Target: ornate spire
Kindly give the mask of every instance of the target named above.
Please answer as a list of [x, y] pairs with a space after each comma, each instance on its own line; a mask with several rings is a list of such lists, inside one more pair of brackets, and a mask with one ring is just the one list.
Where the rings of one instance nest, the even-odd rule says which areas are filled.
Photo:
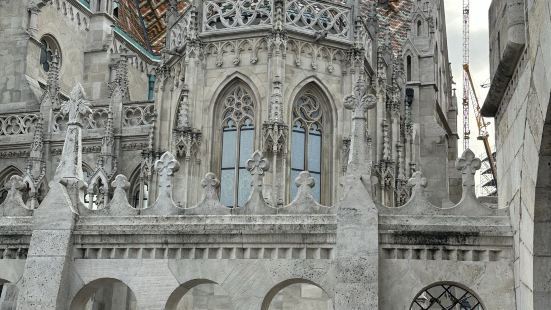
[[347, 170], [350, 174], [371, 175], [371, 161], [369, 148], [367, 142], [367, 120], [366, 115], [367, 111], [374, 108], [377, 103], [377, 98], [373, 93], [373, 89], [369, 90], [366, 82], [361, 76], [357, 81], [352, 95], [347, 96], [344, 100], [346, 109], [352, 110], [352, 131], [349, 156], [349, 160]]
[[114, 63], [111, 64], [114, 70], [114, 76], [113, 81], [109, 82], [108, 86], [110, 90], [110, 97], [114, 97], [118, 91], [124, 101], [130, 100], [128, 74], [128, 59], [136, 56], [129, 53], [127, 47], [126, 49], [123, 45], [120, 49], [120, 53], [114, 58]]
[[47, 79], [47, 84], [46, 89], [42, 96], [41, 100], [41, 104], [47, 99], [49, 99], [53, 107], [59, 107], [59, 93], [60, 89], [59, 82], [59, 57], [56, 52], [55, 54], [53, 54], [49, 65], [49, 69]]
[[113, 120], [113, 114], [110, 108], [108, 112], [108, 117], [104, 135], [102, 138], [102, 143], [100, 156], [98, 160], [98, 169], [102, 169], [106, 175], [108, 179], [111, 179], [116, 171], [116, 160], [114, 152], [114, 147], [115, 141], [114, 137]]
[[56, 180], [69, 179], [83, 180], [82, 163], [82, 122], [83, 118], [88, 117], [92, 112], [89, 106], [89, 102], [85, 98], [84, 90], [80, 83], [77, 83], [71, 92], [69, 100], [63, 103], [61, 107], [61, 113], [68, 115], [68, 127], [59, 165], [56, 170], [55, 177]]

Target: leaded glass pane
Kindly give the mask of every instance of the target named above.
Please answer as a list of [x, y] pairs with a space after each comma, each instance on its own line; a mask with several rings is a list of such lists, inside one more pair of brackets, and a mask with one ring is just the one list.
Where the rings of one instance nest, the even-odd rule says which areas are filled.
[[238, 198], [238, 205], [239, 207], [243, 207], [249, 197], [251, 190], [251, 185], [252, 177], [249, 171], [248, 172], [246, 168], [243, 168], [239, 169], [239, 177]]
[[478, 299], [471, 293], [457, 286], [449, 284], [440, 284], [431, 287], [419, 294], [410, 306], [410, 310], [447, 310], [451, 309], [458, 310], [484, 310]]
[[223, 135], [222, 142], [223, 140], [222, 151], [222, 168], [234, 167], [236, 162], [236, 146], [237, 140], [236, 142], [237, 131], [233, 129], [226, 129], [223, 131]]
[[291, 185], [291, 199], [293, 199], [295, 198], [298, 191], [298, 189], [295, 183], [295, 180], [298, 176], [301, 171], [302, 170], [292, 170], [291, 173], [291, 181], [290, 179]]
[[308, 169], [311, 172], [321, 172], [321, 136], [318, 134], [310, 132], [308, 140]]
[[313, 192], [314, 198], [318, 201], [320, 201], [321, 195], [321, 175], [318, 173], [311, 173], [311, 175], [315, 180], [315, 187], [313, 188]]
[[222, 170], [221, 177], [221, 182], [220, 187], [221, 191], [220, 198], [222, 205], [233, 207], [234, 205], [234, 195], [235, 169], [230, 169], [228, 170]]
[[253, 125], [248, 127], [242, 127], [240, 134], [240, 154], [239, 167], [246, 167], [246, 162], [251, 158], [254, 151], [254, 129]]
[[304, 161], [305, 153], [305, 135], [303, 129], [294, 127], [292, 133], [291, 142], [291, 165], [292, 169], [296, 169], [303, 170], [305, 169], [304, 165], [305, 159]]

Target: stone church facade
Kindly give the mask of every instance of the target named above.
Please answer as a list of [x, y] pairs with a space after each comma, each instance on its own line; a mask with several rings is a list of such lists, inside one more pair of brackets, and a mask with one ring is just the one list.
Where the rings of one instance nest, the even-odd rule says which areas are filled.
[[0, 309], [340, 309], [513, 309], [519, 298], [515, 288], [518, 237], [507, 208], [493, 198], [476, 198], [474, 177], [481, 164], [469, 149], [457, 157], [457, 105], [449, 61], [443, 0], [401, 1], [224, 0], [188, 1], [38, 0], [14, 1], [0, 1], [0, 64], [0, 181], [3, 186], [0, 197]]

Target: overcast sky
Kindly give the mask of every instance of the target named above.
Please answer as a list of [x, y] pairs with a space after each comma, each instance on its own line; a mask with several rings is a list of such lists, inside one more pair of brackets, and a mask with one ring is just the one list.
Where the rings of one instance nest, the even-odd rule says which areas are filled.
[[[481, 107], [489, 89], [480, 87], [481, 84], [488, 83], [490, 78], [489, 69], [489, 61], [488, 10], [492, 0], [470, 0], [470, 64], [471, 72], [479, 99]], [[444, 0], [446, 12], [449, 55], [457, 91], [459, 116], [458, 127], [458, 132], [461, 138], [460, 145], [460, 154], [462, 151], [463, 142], [462, 111], [463, 83], [462, 66], [463, 60], [462, 51], [463, 31], [462, 27], [463, 19], [463, 0]], [[478, 132], [472, 106], [470, 110], [471, 118], [470, 124], [471, 130], [470, 147], [478, 157], [485, 152], [482, 142], [476, 139]], [[491, 140], [493, 146], [493, 118], [485, 120], [492, 123], [490, 130]]]
[[[482, 88], [481, 84], [488, 83], [490, 78], [489, 67], [489, 45], [488, 22], [488, 10], [492, 0], [470, 0], [470, 68], [473, 80], [476, 87], [476, 91], [479, 97], [480, 104], [482, 107], [489, 88]], [[463, 151], [463, 115], [462, 111], [463, 83], [462, 67], [463, 59], [463, 0], [444, 0], [446, 12], [446, 18], [449, 56], [452, 67], [458, 100], [458, 133], [460, 137], [459, 146], [459, 156]], [[478, 135], [478, 130], [472, 106], [470, 108], [470, 127], [471, 131], [469, 148], [479, 157], [485, 157], [485, 150], [482, 141], [476, 139]], [[494, 139], [494, 119], [485, 119], [492, 124], [489, 126], [490, 140], [493, 149], [495, 152]], [[476, 175], [477, 193], [478, 195], [482, 194], [480, 186], [479, 171]]]

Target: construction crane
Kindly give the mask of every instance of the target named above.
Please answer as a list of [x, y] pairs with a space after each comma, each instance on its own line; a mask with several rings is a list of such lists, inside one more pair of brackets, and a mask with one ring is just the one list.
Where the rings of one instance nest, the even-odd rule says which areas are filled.
[[[463, 74], [463, 100], [462, 104], [463, 108], [463, 149], [465, 150], [469, 148], [470, 130], [469, 111], [470, 95], [469, 82], [469, 78], [467, 73], [464, 69]], [[463, 0], [463, 68], [468, 67], [470, 62], [470, 0]]]
[[473, 108], [476, 119], [479, 132], [478, 140], [483, 141], [493, 177], [497, 182], [497, 173], [495, 159], [489, 142], [488, 123], [485, 121], [480, 112], [480, 106], [477, 94], [476, 93], [470, 69], [470, 0], [463, 0], [463, 108], [464, 150], [469, 148], [470, 131], [469, 108], [471, 101], [471, 95], [472, 93]]

